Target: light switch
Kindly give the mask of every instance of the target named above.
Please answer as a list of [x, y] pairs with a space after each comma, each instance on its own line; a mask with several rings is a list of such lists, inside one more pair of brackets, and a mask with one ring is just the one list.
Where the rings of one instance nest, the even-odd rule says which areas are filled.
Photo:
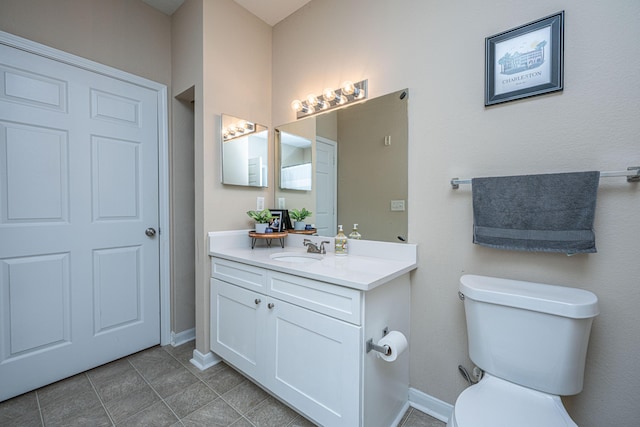
[[257, 197], [257, 199], [256, 210], [261, 211], [265, 209], [264, 204], [264, 197]]

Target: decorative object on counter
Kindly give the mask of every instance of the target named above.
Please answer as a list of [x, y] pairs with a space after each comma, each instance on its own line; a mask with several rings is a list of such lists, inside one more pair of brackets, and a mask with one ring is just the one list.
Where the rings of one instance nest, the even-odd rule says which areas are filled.
[[485, 38], [485, 79], [485, 106], [563, 90], [564, 16], [564, 11], [558, 13], [513, 29]]
[[269, 223], [269, 227], [266, 229], [271, 231], [276, 232], [286, 231], [286, 228], [283, 227], [282, 214], [279, 212], [271, 212], [272, 216], [272, 218]]
[[282, 231], [287, 230], [293, 228], [289, 214], [289, 211], [285, 209], [269, 209], [273, 217], [279, 216], [280, 220], [280, 229], [277, 231]]
[[251, 249], [254, 249], [256, 243], [258, 239], [265, 240], [267, 247], [270, 248], [273, 239], [278, 239], [282, 248], [284, 248], [284, 240], [288, 234], [287, 231], [282, 231], [278, 232], [272, 231], [273, 232], [258, 233], [253, 231], [249, 231], [249, 236], [252, 240], [251, 241]]
[[255, 221], [255, 232], [262, 234], [266, 232], [266, 228], [269, 227], [270, 222], [273, 217], [271, 212], [269, 209], [265, 209], [261, 211], [254, 210], [246, 211], [247, 215]]
[[335, 256], [344, 256], [348, 254], [348, 245], [347, 238], [343, 231], [343, 226], [339, 224], [338, 229], [338, 233], [335, 237]]
[[290, 216], [294, 221], [294, 230], [306, 230], [306, 224], [304, 220], [313, 213], [309, 211], [305, 208], [300, 209], [302, 210], [294, 209], [290, 211]]
[[287, 229], [288, 233], [295, 234], [309, 235], [313, 235], [317, 233], [317, 229], [316, 228], [312, 228], [306, 229], [306, 228], [302, 230], [298, 230], [292, 229], [288, 230]]
[[360, 240], [362, 236], [361, 235], [358, 231], [357, 228], [358, 224], [354, 224], [352, 232], [348, 235], [349, 239]]

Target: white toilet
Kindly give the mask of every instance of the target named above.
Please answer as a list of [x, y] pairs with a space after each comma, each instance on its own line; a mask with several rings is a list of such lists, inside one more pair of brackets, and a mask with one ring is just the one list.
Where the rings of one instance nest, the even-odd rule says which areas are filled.
[[559, 396], [576, 394], [582, 391], [585, 360], [592, 320], [598, 314], [597, 297], [591, 292], [579, 289], [474, 275], [463, 275], [460, 280], [460, 296], [464, 301], [467, 324], [469, 353], [471, 360], [486, 373], [481, 380], [463, 391], [456, 401], [447, 427], [578, 427], [566, 411]]

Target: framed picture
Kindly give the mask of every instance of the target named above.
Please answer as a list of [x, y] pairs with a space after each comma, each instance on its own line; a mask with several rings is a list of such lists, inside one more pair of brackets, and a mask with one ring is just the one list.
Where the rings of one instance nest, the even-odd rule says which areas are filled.
[[269, 228], [270, 228], [275, 232], [279, 232], [283, 230], [282, 223], [282, 216], [281, 212], [273, 212], [272, 210], [272, 218], [269, 223]]
[[564, 16], [564, 11], [499, 34], [485, 38], [485, 106], [491, 105], [563, 90]]
[[271, 223], [270, 228], [272, 228], [274, 232], [285, 231], [292, 228], [291, 222], [289, 217], [288, 210], [278, 209], [270, 209], [273, 219]]

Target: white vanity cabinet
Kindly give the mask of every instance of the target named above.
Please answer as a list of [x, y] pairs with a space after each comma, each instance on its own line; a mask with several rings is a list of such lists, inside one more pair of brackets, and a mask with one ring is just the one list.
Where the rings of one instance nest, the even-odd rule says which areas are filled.
[[217, 258], [212, 258], [211, 301], [211, 350], [309, 418], [324, 426], [361, 426], [362, 327], [361, 322], [361, 292], [356, 290]]

